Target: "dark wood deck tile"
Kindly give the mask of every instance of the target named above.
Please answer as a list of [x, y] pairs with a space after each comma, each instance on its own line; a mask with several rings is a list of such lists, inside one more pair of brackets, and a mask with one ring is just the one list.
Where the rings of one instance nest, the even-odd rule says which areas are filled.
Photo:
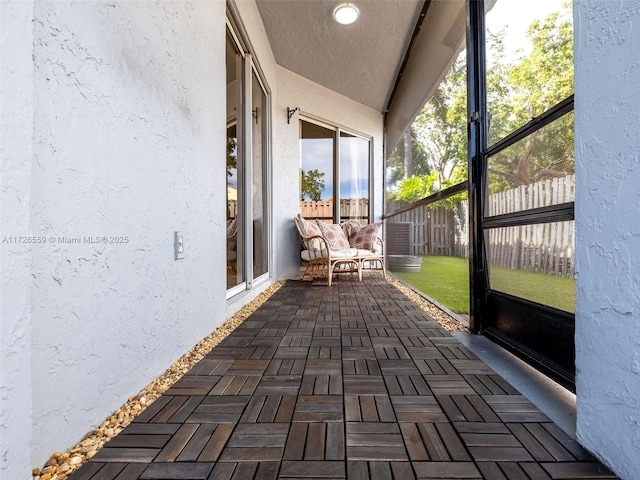
[[499, 480], [510, 480], [505, 475], [496, 462], [478, 462], [477, 464], [478, 468], [482, 474], [484, 479]]
[[302, 375], [306, 363], [306, 359], [274, 359], [270, 361], [269, 365], [263, 374], [269, 376], [288, 375]]
[[365, 376], [361, 376], [357, 375], [353, 376], [344, 376], [344, 391], [345, 395], [351, 394], [368, 395], [373, 395], [386, 394], [387, 392], [382, 376], [375, 376], [371, 375]]
[[511, 461], [520, 462], [533, 461], [533, 459], [524, 447], [493, 447], [489, 446], [487, 447], [468, 447], [469, 450], [474, 460], [478, 462], [484, 461], [507, 462]]
[[342, 361], [339, 359], [308, 359], [305, 366], [304, 374], [319, 375], [328, 375], [335, 374], [339, 375], [342, 371]]
[[302, 375], [284, 375], [270, 376], [264, 375], [254, 393], [258, 395], [296, 395], [298, 392], [302, 378]]
[[140, 480], [163, 480], [167, 479], [178, 480], [186, 479], [191, 480], [206, 480], [213, 468], [213, 463], [166, 463], [154, 462], [148, 466], [140, 476]]
[[555, 440], [556, 440], [565, 448], [577, 459], [581, 461], [597, 461], [595, 457], [591, 453], [586, 450], [575, 440], [568, 435], [555, 424], [551, 423], [543, 423], [542, 425], [544, 429], [552, 435]]
[[525, 424], [524, 426], [532, 435], [553, 457], [557, 461], [574, 461], [575, 459], [568, 450], [563, 447], [552, 435], [539, 424]]
[[295, 423], [291, 425], [291, 429], [288, 437], [283, 456], [283, 460], [303, 460], [307, 435], [308, 423]]
[[466, 396], [457, 395], [451, 397], [453, 401], [459, 409], [464, 416], [467, 421], [473, 422], [480, 421], [484, 421], [483, 417], [477, 412]]
[[441, 479], [542, 480], [576, 478], [616, 478], [572, 439], [567, 436], [513, 387], [485, 365], [407, 297], [377, 275], [367, 275], [362, 283], [354, 276], [342, 276], [331, 288], [298, 281], [287, 282], [283, 287], [190, 370], [83, 467], [73, 474], [69, 480], [205, 479], [226, 480], [324, 479], [339, 478], [384, 480]]
[[500, 467], [504, 473], [508, 480], [529, 480], [528, 476], [517, 462], [499, 462]]
[[148, 422], [165, 406], [170, 402], [173, 397], [165, 395], [158, 398], [152, 403], [143, 411], [137, 416], [133, 420], [133, 422], [138, 423], [144, 423]]
[[176, 423], [166, 424], [135, 423], [134, 423], [132, 423], [124, 429], [119, 435], [120, 436], [131, 434], [136, 435], [172, 435], [180, 428], [180, 424]]
[[411, 465], [409, 462], [390, 462], [394, 480], [415, 480], [416, 478], [415, 474]]
[[183, 424], [181, 427], [161, 451], [155, 459], [158, 462], [174, 462], [178, 456], [189, 441], [200, 425], [198, 424]]
[[224, 448], [219, 460], [220, 462], [231, 461], [237, 462], [254, 461], [281, 461], [284, 449], [283, 447], [227, 447]]
[[352, 359], [376, 359], [376, 355], [373, 347], [343, 347], [342, 352], [342, 358], [347, 360]]
[[509, 434], [510, 432], [506, 425], [500, 422], [488, 422], [476, 423], [466, 422], [452, 422], [452, 424], [457, 431], [462, 434], [465, 433]]
[[96, 454], [91, 460], [93, 462], [117, 462], [140, 463], [150, 463], [157, 456], [161, 449], [147, 448], [111, 448], [107, 445]]
[[121, 434], [113, 438], [108, 444], [110, 448], [163, 448], [165, 444], [169, 441], [172, 435], [147, 435], [143, 434], [139, 435], [133, 434]]
[[292, 422], [342, 422], [344, 418], [343, 413], [343, 400], [341, 396], [317, 395], [309, 395], [311, 396], [300, 395], [298, 399], [293, 416]]
[[460, 439], [450, 423], [434, 423], [435, 427], [440, 437], [444, 443], [450, 456], [452, 461], [459, 462], [469, 461], [470, 457], [466, 449], [460, 440]]
[[108, 463], [103, 466], [92, 478], [92, 480], [113, 480], [123, 471], [127, 464], [128, 463]]
[[216, 426], [216, 428], [203, 449], [198, 458], [198, 462], [213, 462], [217, 461], [234, 429], [234, 425], [229, 423], [225, 423]]
[[381, 372], [378, 361], [374, 359], [351, 359], [347, 360], [343, 360], [343, 375], [380, 375]]
[[466, 398], [478, 413], [481, 417], [482, 421], [487, 422], [499, 422], [500, 420], [493, 410], [489, 406], [480, 396], [476, 395], [467, 395]]
[[147, 467], [147, 464], [137, 464], [129, 463], [115, 478], [114, 480], [137, 480]]
[[561, 463], [542, 463], [541, 465], [553, 480], [568, 480], [591, 479], [611, 479], [617, 477], [601, 464], [594, 462], [566, 462]]
[[414, 363], [411, 359], [395, 359], [397, 360], [380, 359], [378, 362], [383, 375], [419, 375], [419, 371]]
[[472, 462], [412, 462], [416, 475], [419, 480], [434, 479], [483, 479], [476, 465]]
[[525, 463], [521, 463], [519, 464], [523, 471], [527, 474], [528, 480], [551, 480], [551, 478], [538, 463], [527, 462]]
[[193, 413], [199, 404], [203, 401], [204, 397], [200, 396], [190, 396], [182, 405], [176, 412], [175, 414], [171, 416], [168, 422], [173, 423], [184, 423], [189, 416]]
[[344, 423], [333, 422], [326, 424], [326, 433], [325, 460], [345, 460], [345, 440]]
[[[108, 464], [104, 463], [96, 462], [92, 460], [86, 463], [79, 468], [73, 475], [73, 480], [90, 480], [97, 472]], [[143, 463], [138, 465], [144, 465]]]
[[507, 426], [520, 443], [523, 445], [536, 461], [554, 461], [554, 458], [534, 436], [527, 430], [523, 424], [507, 424]]
[[280, 468], [280, 478], [329, 478], [340, 479], [345, 478], [345, 463], [342, 461], [283, 461]]
[[416, 423], [423, 422], [446, 422], [447, 418], [440, 406], [434, 397], [428, 396], [392, 396], [390, 397], [398, 422], [412, 422]]

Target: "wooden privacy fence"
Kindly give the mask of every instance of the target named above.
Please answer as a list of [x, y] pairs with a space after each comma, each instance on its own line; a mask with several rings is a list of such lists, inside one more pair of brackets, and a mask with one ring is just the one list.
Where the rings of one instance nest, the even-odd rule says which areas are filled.
[[[485, 238], [489, 263], [494, 266], [538, 272], [572, 278], [574, 274], [574, 248], [575, 226], [573, 221], [561, 222], [498, 228], [487, 230]], [[468, 258], [468, 203], [465, 199], [453, 208], [423, 206], [390, 218], [388, 222], [412, 222], [414, 230], [414, 251], [416, 255], [438, 255]], [[490, 195], [486, 205], [488, 216], [497, 215], [574, 201], [575, 180], [573, 174], [560, 178], [547, 180]]]
[[[340, 199], [340, 215], [342, 220], [357, 220], [361, 222], [367, 222], [369, 214], [369, 201], [365, 198], [360, 198], [356, 199]], [[300, 201], [300, 208], [302, 216], [306, 218], [316, 218], [324, 220], [330, 223], [333, 221], [334, 204], [333, 199], [323, 201]]]

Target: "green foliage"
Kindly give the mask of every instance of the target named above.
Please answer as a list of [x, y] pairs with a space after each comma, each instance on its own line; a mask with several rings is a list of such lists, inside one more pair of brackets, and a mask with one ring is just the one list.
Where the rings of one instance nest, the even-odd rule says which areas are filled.
[[233, 177], [232, 169], [237, 169], [237, 140], [231, 137], [227, 137], [227, 143], [226, 154], [227, 152], [226, 161], [226, 173], [227, 177]]
[[436, 170], [427, 175], [422, 175], [414, 176], [404, 179], [399, 185], [393, 199], [402, 202], [411, 203], [419, 200], [437, 191], [439, 176], [439, 174]]
[[421, 271], [417, 273], [393, 273], [398, 277], [456, 313], [469, 314], [469, 267], [466, 259], [456, 257], [440, 256], [424, 256]]
[[[463, 258], [442, 256], [424, 256], [421, 271], [417, 273], [393, 273], [398, 277], [410, 284], [456, 313], [469, 313], [469, 269], [468, 260]], [[491, 288], [546, 305], [570, 312], [575, 312], [575, 280], [554, 275], [495, 267], [490, 267], [490, 276]]]
[[394, 186], [404, 178], [410, 177], [414, 175], [428, 175], [432, 170], [423, 144], [417, 137], [416, 129], [412, 125], [394, 151], [387, 160], [387, 184]]
[[[532, 48], [529, 55], [522, 53], [514, 59], [505, 55], [505, 32], [487, 32], [487, 99], [490, 115], [489, 145], [495, 143], [573, 93], [573, 31], [571, 21], [571, 5], [567, 2], [560, 11], [552, 13], [545, 20], [532, 22], [527, 31]], [[401, 168], [402, 162], [397, 158], [390, 157], [388, 164], [391, 168], [387, 179], [392, 188], [398, 188], [389, 198], [407, 202], [414, 201], [435, 192], [434, 186], [440, 189], [463, 181], [467, 175], [466, 53], [462, 52], [411, 126], [412, 150], [421, 153], [416, 156], [411, 173]], [[565, 176], [574, 172], [573, 149], [573, 114], [568, 114], [497, 155], [489, 159], [489, 180], [492, 193], [554, 177]], [[438, 173], [437, 182], [430, 175], [433, 171]], [[401, 180], [402, 175], [420, 177]], [[419, 145], [413, 146], [415, 140]]]
[[324, 176], [326, 174], [315, 169], [306, 172], [301, 169], [301, 200], [304, 201], [306, 196], [313, 201], [320, 201], [322, 193], [325, 187]]
[[[570, 4], [565, 4], [562, 11], [552, 13], [543, 21], [534, 21], [528, 28], [527, 35], [533, 45], [529, 57], [522, 56], [505, 70], [508, 89], [496, 97], [489, 99], [489, 107], [493, 114], [490, 133], [490, 145], [542, 113], [573, 93], [573, 37]], [[573, 114], [567, 114], [550, 125], [539, 130], [489, 160], [489, 176], [491, 193], [533, 183], [550, 178], [566, 176], [574, 172]], [[489, 82], [490, 93], [494, 84]]]

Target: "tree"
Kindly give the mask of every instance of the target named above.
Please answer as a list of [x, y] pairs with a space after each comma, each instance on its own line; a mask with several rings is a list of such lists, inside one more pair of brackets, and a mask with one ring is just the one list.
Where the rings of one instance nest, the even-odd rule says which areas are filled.
[[306, 172], [301, 169], [301, 201], [305, 201], [305, 195], [313, 201], [320, 201], [321, 199], [322, 193], [325, 187], [325, 183], [323, 179], [326, 174], [315, 169]]
[[237, 168], [237, 140], [231, 137], [227, 137], [227, 147], [226, 168], [226, 172], [228, 178], [234, 176], [232, 170]]
[[419, 140], [413, 124], [403, 136], [397, 147], [388, 158], [386, 163], [387, 171], [387, 184], [391, 186], [395, 186], [403, 179], [415, 175], [427, 175], [432, 171], [423, 143]]
[[[551, 14], [544, 21], [533, 21], [526, 32], [532, 47], [530, 54], [525, 56], [522, 51], [516, 59], [506, 57], [504, 45], [505, 32], [487, 32], [487, 102], [490, 115], [489, 145], [495, 143], [573, 93], [573, 48], [570, 4], [565, 4], [562, 10]], [[425, 157], [420, 161], [427, 166], [422, 173], [411, 173], [425, 178], [400, 180], [394, 178], [396, 187], [390, 196], [396, 200], [413, 201], [467, 178], [466, 54], [462, 52], [412, 125], [411, 130], [421, 145]], [[567, 114], [489, 159], [489, 177], [490, 191], [495, 192], [573, 173], [573, 114]], [[432, 170], [439, 173], [436, 180], [428, 176]], [[398, 175], [397, 165], [394, 174]]]
[[[565, 4], [562, 11], [552, 13], [544, 21], [534, 21], [528, 28], [527, 35], [532, 45], [532, 52], [527, 56], [522, 56], [508, 68], [506, 73], [508, 93], [501, 102], [496, 102], [497, 109], [510, 112], [509, 120], [493, 130], [490, 140], [496, 141], [550, 108], [573, 93], [573, 37], [569, 5]], [[491, 158], [489, 162], [489, 176], [491, 192], [495, 192], [533, 183], [550, 178], [562, 177], [574, 173], [573, 116], [572, 112], [542, 128]]]

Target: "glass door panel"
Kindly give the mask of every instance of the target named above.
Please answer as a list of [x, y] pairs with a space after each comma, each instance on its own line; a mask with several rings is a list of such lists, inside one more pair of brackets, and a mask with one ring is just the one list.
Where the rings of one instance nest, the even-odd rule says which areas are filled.
[[268, 255], [267, 212], [268, 204], [266, 178], [267, 169], [266, 164], [265, 134], [266, 104], [266, 95], [254, 71], [252, 75], [252, 119], [251, 123], [252, 137], [252, 175], [253, 257], [253, 277], [256, 278], [268, 272]]
[[365, 139], [340, 131], [340, 188], [339, 192], [340, 204], [340, 221], [354, 220], [363, 225], [369, 223], [369, 188], [370, 142]]
[[227, 220], [226, 224], [227, 246], [226, 252], [227, 264], [227, 290], [245, 282], [244, 253], [244, 240], [245, 230], [243, 209], [244, 205], [243, 171], [242, 140], [241, 130], [239, 126], [241, 107], [241, 78], [242, 58], [231, 36], [227, 31], [226, 50], [227, 112], [226, 177], [227, 181]]
[[308, 219], [319, 219], [328, 223], [334, 223], [334, 175], [335, 131], [310, 122], [300, 120], [301, 162], [301, 215]]

